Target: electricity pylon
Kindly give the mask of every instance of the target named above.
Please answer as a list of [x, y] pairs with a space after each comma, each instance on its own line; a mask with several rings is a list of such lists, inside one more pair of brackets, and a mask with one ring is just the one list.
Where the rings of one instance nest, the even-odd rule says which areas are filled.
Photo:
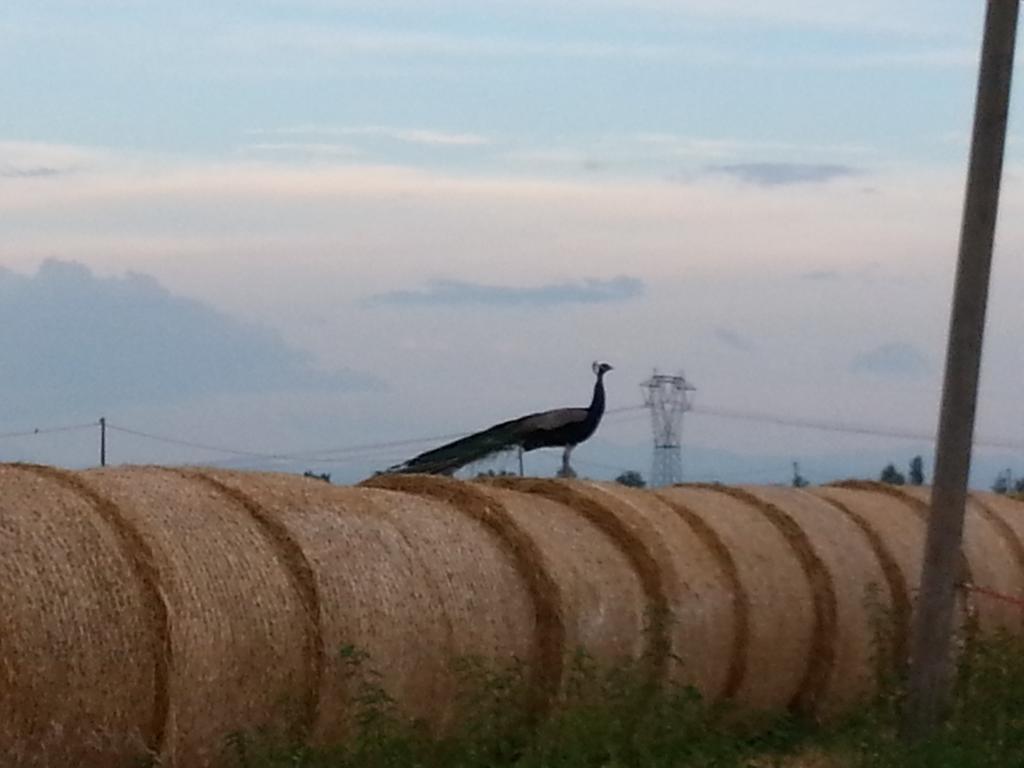
[[692, 407], [692, 394], [697, 389], [688, 383], [681, 372], [677, 375], [659, 374], [656, 368], [651, 378], [641, 384], [644, 395], [644, 403], [651, 411], [653, 435], [653, 456], [650, 483], [650, 487], [662, 487], [682, 482], [681, 438], [683, 414]]

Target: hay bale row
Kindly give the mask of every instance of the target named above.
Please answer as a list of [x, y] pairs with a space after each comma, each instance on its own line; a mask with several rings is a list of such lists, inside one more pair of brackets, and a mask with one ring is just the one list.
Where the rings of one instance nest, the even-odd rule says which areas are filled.
[[[6, 465], [0, 476], [0, 751], [7, 765], [129, 766], [144, 751], [170, 766], [210, 766], [231, 733], [264, 727], [315, 743], [335, 743], [350, 731], [353, 706], [352, 648], [363, 650], [402, 712], [443, 729], [453, 718], [457, 679], [450, 662], [462, 656], [526, 664], [539, 709], [556, 702], [572, 652], [583, 647], [601, 664], [637, 659], [651, 677], [695, 684], [709, 700], [730, 699], [752, 709], [796, 708], [825, 715], [854, 704], [872, 692], [880, 620], [891, 621], [890, 650], [904, 661], [914, 593], [919, 578], [927, 511], [926, 491], [859, 484], [799, 490], [775, 487], [679, 486], [654, 492], [601, 483], [531, 480], [467, 483], [428, 477], [383, 477], [358, 488], [339, 487], [292, 476], [191, 469], [131, 468], [70, 472], [45, 467]], [[1015, 597], [1024, 595], [1024, 504], [988, 494], [973, 495], [967, 513], [962, 577], [979, 588]], [[960, 626], [1022, 631], [1022, 611], [1004, 601], [960, 591]]]

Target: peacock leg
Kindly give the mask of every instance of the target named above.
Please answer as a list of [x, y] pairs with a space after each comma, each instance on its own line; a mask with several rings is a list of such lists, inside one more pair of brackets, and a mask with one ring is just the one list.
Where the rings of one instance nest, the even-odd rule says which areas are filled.
[[570, 445], [565, 448], [563, 453], [562, 466], [557, 476], [571, 478], [576, 477], [576, 473], [572, 468], [570, 462], [571, 454], [574, 446]]

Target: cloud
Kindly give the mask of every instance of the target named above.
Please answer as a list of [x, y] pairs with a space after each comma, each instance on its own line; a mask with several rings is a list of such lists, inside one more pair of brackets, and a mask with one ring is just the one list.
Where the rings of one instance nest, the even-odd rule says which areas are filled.
[[651, 147], [672, 155], [689, 158], [709, 158], [723, 159], [754, 155], [789, 155], [799, 153], [805, 157], [809, 154], [832, 156], [838, 155], [863, 157], [873, 152], [867, 145], [852, 143], [815, 143], [769, 140], [757, 140], [722, 137], [714, 138], [662, 132], [639, 132], [628, 139], [639, 146]]
[[370, 296], [365, 303], [370, 305], [426, 306], [453, 306], [476, 305], [499, 306], [553, 306], [571, 304], [591, 304], [623, 301], [639, 297], [645, 292], [644, 283], [636, 277], [621, 276], [607, 280], [588, 278], [579, 281], [554, 283], [544, 285], [524, 287], [491, 285], [457, 280], [434, 280], [425, 289], [391, 291]]
[[509, 12], [509, 6], [523, 14], [541, 14], [563, 9], [592, 15], [607, 11], [624, 11], [636, 15], [645, 14], [660, 17], [677, 17], [770, 25], [851, 30], [919, 38], [957, 30], [954, 23], [970, 11], [936, 12], [934, 0], [904, 0], [898, 6], [884, 0], [860, 0], [856, 3], [826, 4], [816, 0], [647, 0], [522, 0], [514, 5], [501, 0], [332, 0], [302, 0], [287, 5], [317, 9], [372, 10], [389, 9], [392, 13], [421, 11], [425, 7], [450, 13], [477, 13], [481, 10]]
[[9, 142], [0, 141], [0, 179], [31, 179], [52, 177], [72, 173], [99, 161], [101, 153], [76, 146], [36, 142]]
[[202, 303], [172, 295], [150, 276], [132, 273], [120, 278], [99, 278], [79, 263], [51, 260], [43, 263], [35, 275], [27, 276], [0, 268], [0, 359], [4, 359], [4, 374], [0, 386], [0, 413], [10, 417], [38, 412], [96, 415], [102, 409], [180, 402], [196, 396], [226, 393], [265, 393], [297, 390], [338, 392], [368, 386], [369, 377], [349, 372], [316, 371], [304, 353], [290, 346], [266, 328], [240, 322]]
[[243, 145], [240, 150], [246, 154], [296, 156], [315, 159], [326, 159], [342, 157], [351, 158], [358, 156], [360, 152], [356, 148], [343, 144], [323, 142], [256, 142]]
[[0, 177], [5, 178], [45, 178], [60, 175], [68, 171], [52, 167], [40, 166], [19, 167], [8, 165], [0, 165]]
[[911, 51], [899, 51], [802, 57], [796, 57], [792, 60], [799, 65], [811, 67], [831, 67], [836, 69], [853, 71], [860, 70], [881, 70], [890, 71], [902, 69], [936, 70], [959, 69], [974, 69], [977, 65], [977, 53], [974, 49], [957, 47]]
[[817, 269], [805, 271], [798, 276], [804, 280], [819, 282], [834, 281], [841, 279], [842, 275], [838, 270], [830, 269]]
[[895, 342], [884, 344], [854, 356], [849, 369], [855, 373], [894, 377], [915, 378], [923, 377], [932, 373], [932, 366], [927, 356], [916, 347], [907, 343]]
[[860, 171], [852, 166], [826, 163], [753, 162], [745, 163], [714, 165], [709, 166], [705, 169], [712, 173], [730, 175], [744, 182], [764, 186], [774, 186], [825, 182], [835, 179], [857, 175]]
[[[856, 183], [798, 184], [784, 189], [752, 184], [724, 184], [705, 174], [683, 183], [615, 174], [562, 176], [540, 169], [467, 173], [368, 163], [299, 163], [241, 158], [215, 163], [174, 156], [110, 155], [107, 163], [61, 178], [59, 183], [28, 179], [0, 179], [1, 263], [25, 269], [54, 254], [115, 272], [133, 264], [195, 295], [211, 296], [202, 273], [216, 271], [229, 282], [220, 266], [245, 258], [246, 281], [280, 281], [281, 276], [321, 263], [342, 264], [351, 276], [333, 289], [351, 300], [384, 291], [418, 286], [438, 274], [509, 285], [545, 284], [580, 275], [642, 274], [645, 279], [677, 278], [683, 269], [722, 272], [784, 266], [792, 272], [837, 268], [854, 277], [865, 260], [865, 232], [872, 235], [869, 253], [901, 253], [901, 263], [934, 264], [934, 254], [955, 241], [963, 190], [959, 171], [878, 173], [879, 195], [864, 195]], [[1008, 197], [1004, 238], [1010, 248], [1021, 239], [1020, 205]]]
[[748, 22], [761, 24], [830, 29], [841, 29], [914, 38], [926, 38], [955, 30], [954, 23], [965, 13], [935, 13], [935, 3], [927, 0], [906, 0], [898, 5], [879, 0], [860, 0], [856, 3], [825, 4], [815, 0], [677, 0], [671, 4], [660, 0], [593, 0], [593, 2], [682, 14], [702, 16], [713, 19]]
[[342, 129], [343, 135], [359, 135], [384, 138], [407, 143], [434, 146], [456, 147], [477, 146], [487, 145], [491, 143], [489, 139], [479, 134], [467, 132], [456, 132], [420, 129], [401, 129], [382, 126]]
[[250, 55], [256, 53], [266, 56], [275, 52], [300, 52], [305, 56], [325, 57], [331, 59], [343, 59], [359, 56], [402, 57], [414, 58], [435, 57], [459, 59], [540, 58], [595, 60], [655, 60], [692, 56], [693, 52], [683, 47], [640, 43], [628, 43], [576, 40], [547, 41], [534, 39], [499, 36], [468, 36], [436, 32], [400, 31], [388, 28], [358, 27], [332, 28], [310, 23], [254, 23], [233, 28], [222, 38], [222, 42], [233, 55]]
[[492, 141], [488, 138], [478, 133], [416, 128], [402, 128], [387, 126], [338, 126], [314, 125], [300, 125], [269, 129], [255, 129], [248, 133], [258, 135], [317, 137], [355, 137], [378, 138], [412, 144], [446, 147], [467, 147], [488, 145]]
[[722, 326], [719, 326], [713, 329], [713, 335], [719, 342], [732, 349], [743, 352], [749, 352], [754, 351], [756, 345], [747, 337], [730, 328]]

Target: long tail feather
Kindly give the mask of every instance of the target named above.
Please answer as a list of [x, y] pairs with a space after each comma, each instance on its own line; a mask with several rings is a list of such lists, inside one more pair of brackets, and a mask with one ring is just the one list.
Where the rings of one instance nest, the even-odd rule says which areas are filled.
[[452, 474], [462, 467], [509, 449], [518, 444], [516, 427], [522, 419], [501, 423], [423, 453], [406, 461], [388, 468], [384, 473]]

